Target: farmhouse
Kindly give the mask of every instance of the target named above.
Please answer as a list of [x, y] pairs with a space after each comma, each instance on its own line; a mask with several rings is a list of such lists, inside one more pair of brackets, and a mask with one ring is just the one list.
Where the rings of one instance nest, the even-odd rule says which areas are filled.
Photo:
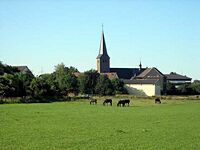
[[111, 68], [110, 65], [110, 58], [107, 52], [106, 44], [105, 41], [104, 32], [102, 31], [101, 39], [100, 44], [99, 53], [96, 59], [97, 67], [97, 71], [101, 74], [107, 75], [110, 79], [117, 78], [118, 78], [124, 82], [125, 86], [130, 95], [131, 94], [145, 96], [152, 96], [161, 95], [166, 93], [166, 84], [169, 83], [182, 83], [191, 82], [191, 78], [177, 74], [173, 73], [168, 74], [164, 74], [154, 67], [150, 68], [142, 68], [142, 66], [141, 61], [138, 68]]

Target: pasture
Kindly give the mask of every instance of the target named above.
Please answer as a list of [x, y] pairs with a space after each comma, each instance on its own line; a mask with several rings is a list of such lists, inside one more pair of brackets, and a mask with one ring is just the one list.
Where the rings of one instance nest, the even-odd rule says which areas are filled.
[[89, 105], [89, 101], [85, 100], [80, 101], [40, 104], [6, 104], [0, 105], [0, 149], [19, 149], [23, 150], [34, 149], [48, 149], [99, 150], [118, 150], [149, 149], [155, 150], [170, 149], [200, 149], [200, 101], [196, 100], [166, 100], [162, 101], [162, 104], [154, 104], [154, 100], [131, 100], [130, 107], [116, 107], [117, 101], [114, 100], [113, 106], [103, 106], [102, 101], [98, 101], [97, 105]]

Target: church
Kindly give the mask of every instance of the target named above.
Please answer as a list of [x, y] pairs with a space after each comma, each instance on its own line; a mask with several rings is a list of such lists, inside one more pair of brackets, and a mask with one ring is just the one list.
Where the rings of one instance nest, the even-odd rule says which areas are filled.
[[155, 67], [149, 68], [142, 68], [142, 66], [141, 61], [138, 68], [114, 68], [110, 67], [110, 58], [108, 54], [105, 41], [104, 33], [102, 30], [102, 32], [99, 51], [97, 58], [96, 57], [97, 69], [98, 73], [105, 75], [110, 79], [118, 78], [124, 82], [124, 85], [130, 95], [131, 94], [141, 96], [154, 96], [165, 95], [166, 93], [166, 87], [167, 83], [172, 81], [175, 83], [179, 82], [182, 84], [186, 83], [191, 82], [191, 78], [174, 73], [166, 74], [166, 75], [161, 72], [156, 68]]

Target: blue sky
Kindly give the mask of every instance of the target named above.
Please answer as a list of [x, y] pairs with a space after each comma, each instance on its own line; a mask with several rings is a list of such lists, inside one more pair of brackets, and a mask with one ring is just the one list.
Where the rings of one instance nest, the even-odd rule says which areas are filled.
[[196, 0], [125, 0], [103, 0], [99, 1], [85, 0], [14, 0], [0, 0], [0, 60], [4, 63], [11, 65], [26, 65], [32, 70], [35, 75], [54, 71], [54, 66], [62, 62], [67, 66], [74, 66], [80, 71], [85, 71], [92, 68], [96, 70], [96, 57], [98, 53], [101, 35], [101, 25], [104, 24], [105, 37], [108, 53], [111, 58], [111, 67], [138, 67], [140, 58], [144, 67], [157, 67], [162, 73], [176, 72], [196, 79], [200, 79], [200, 9], [200, 1]]

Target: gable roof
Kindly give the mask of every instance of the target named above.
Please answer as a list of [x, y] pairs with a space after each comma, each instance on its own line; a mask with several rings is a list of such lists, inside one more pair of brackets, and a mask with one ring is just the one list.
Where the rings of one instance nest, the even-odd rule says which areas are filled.
[[18, 69], [17, 70], [21, 72], [29, 70], [27, 66], [12, 66]]
[[186, 76], [181, 75], [174, 72], [169, 73], [171, 74], [165, 74], [165, 75], [167, 78], [167, 80], [182, 80], [191, 81], [192, 78], [190, 78]]
[[19, 72], [23, 74], [27, 74], [27, 73], [33, 77], [34, 77], [34, 76], [30, 69], [26, 66], [12, 66], [12, 67], [16, 68]]
[[160, 72], [157, 68], [153, 67], [154, 68], [147, 68], [141, 73], [136, 77], [141, 79], [145, 78], [157, 78], [161, 76], [161, 77], [166, 76]]
[[113, 72], [109, 72], [111, 73], [101, 73], [101, 75], [105, 75], [111, 80], [118, 78], [118, 77], [117, 73]]
[[124, 79], [126, 80], [121, 80], [125, 83], [123, 84], [155, 84], [160, 80], [158, 79], [138, 79], [128, 80]]
[[140, 73], [140, 69], [138, 68], [110, 68], [110, 72], [114, 72], [117, 73], [118, 77], [121, 79], [130, 79], [134, 76], [136, 76]]

